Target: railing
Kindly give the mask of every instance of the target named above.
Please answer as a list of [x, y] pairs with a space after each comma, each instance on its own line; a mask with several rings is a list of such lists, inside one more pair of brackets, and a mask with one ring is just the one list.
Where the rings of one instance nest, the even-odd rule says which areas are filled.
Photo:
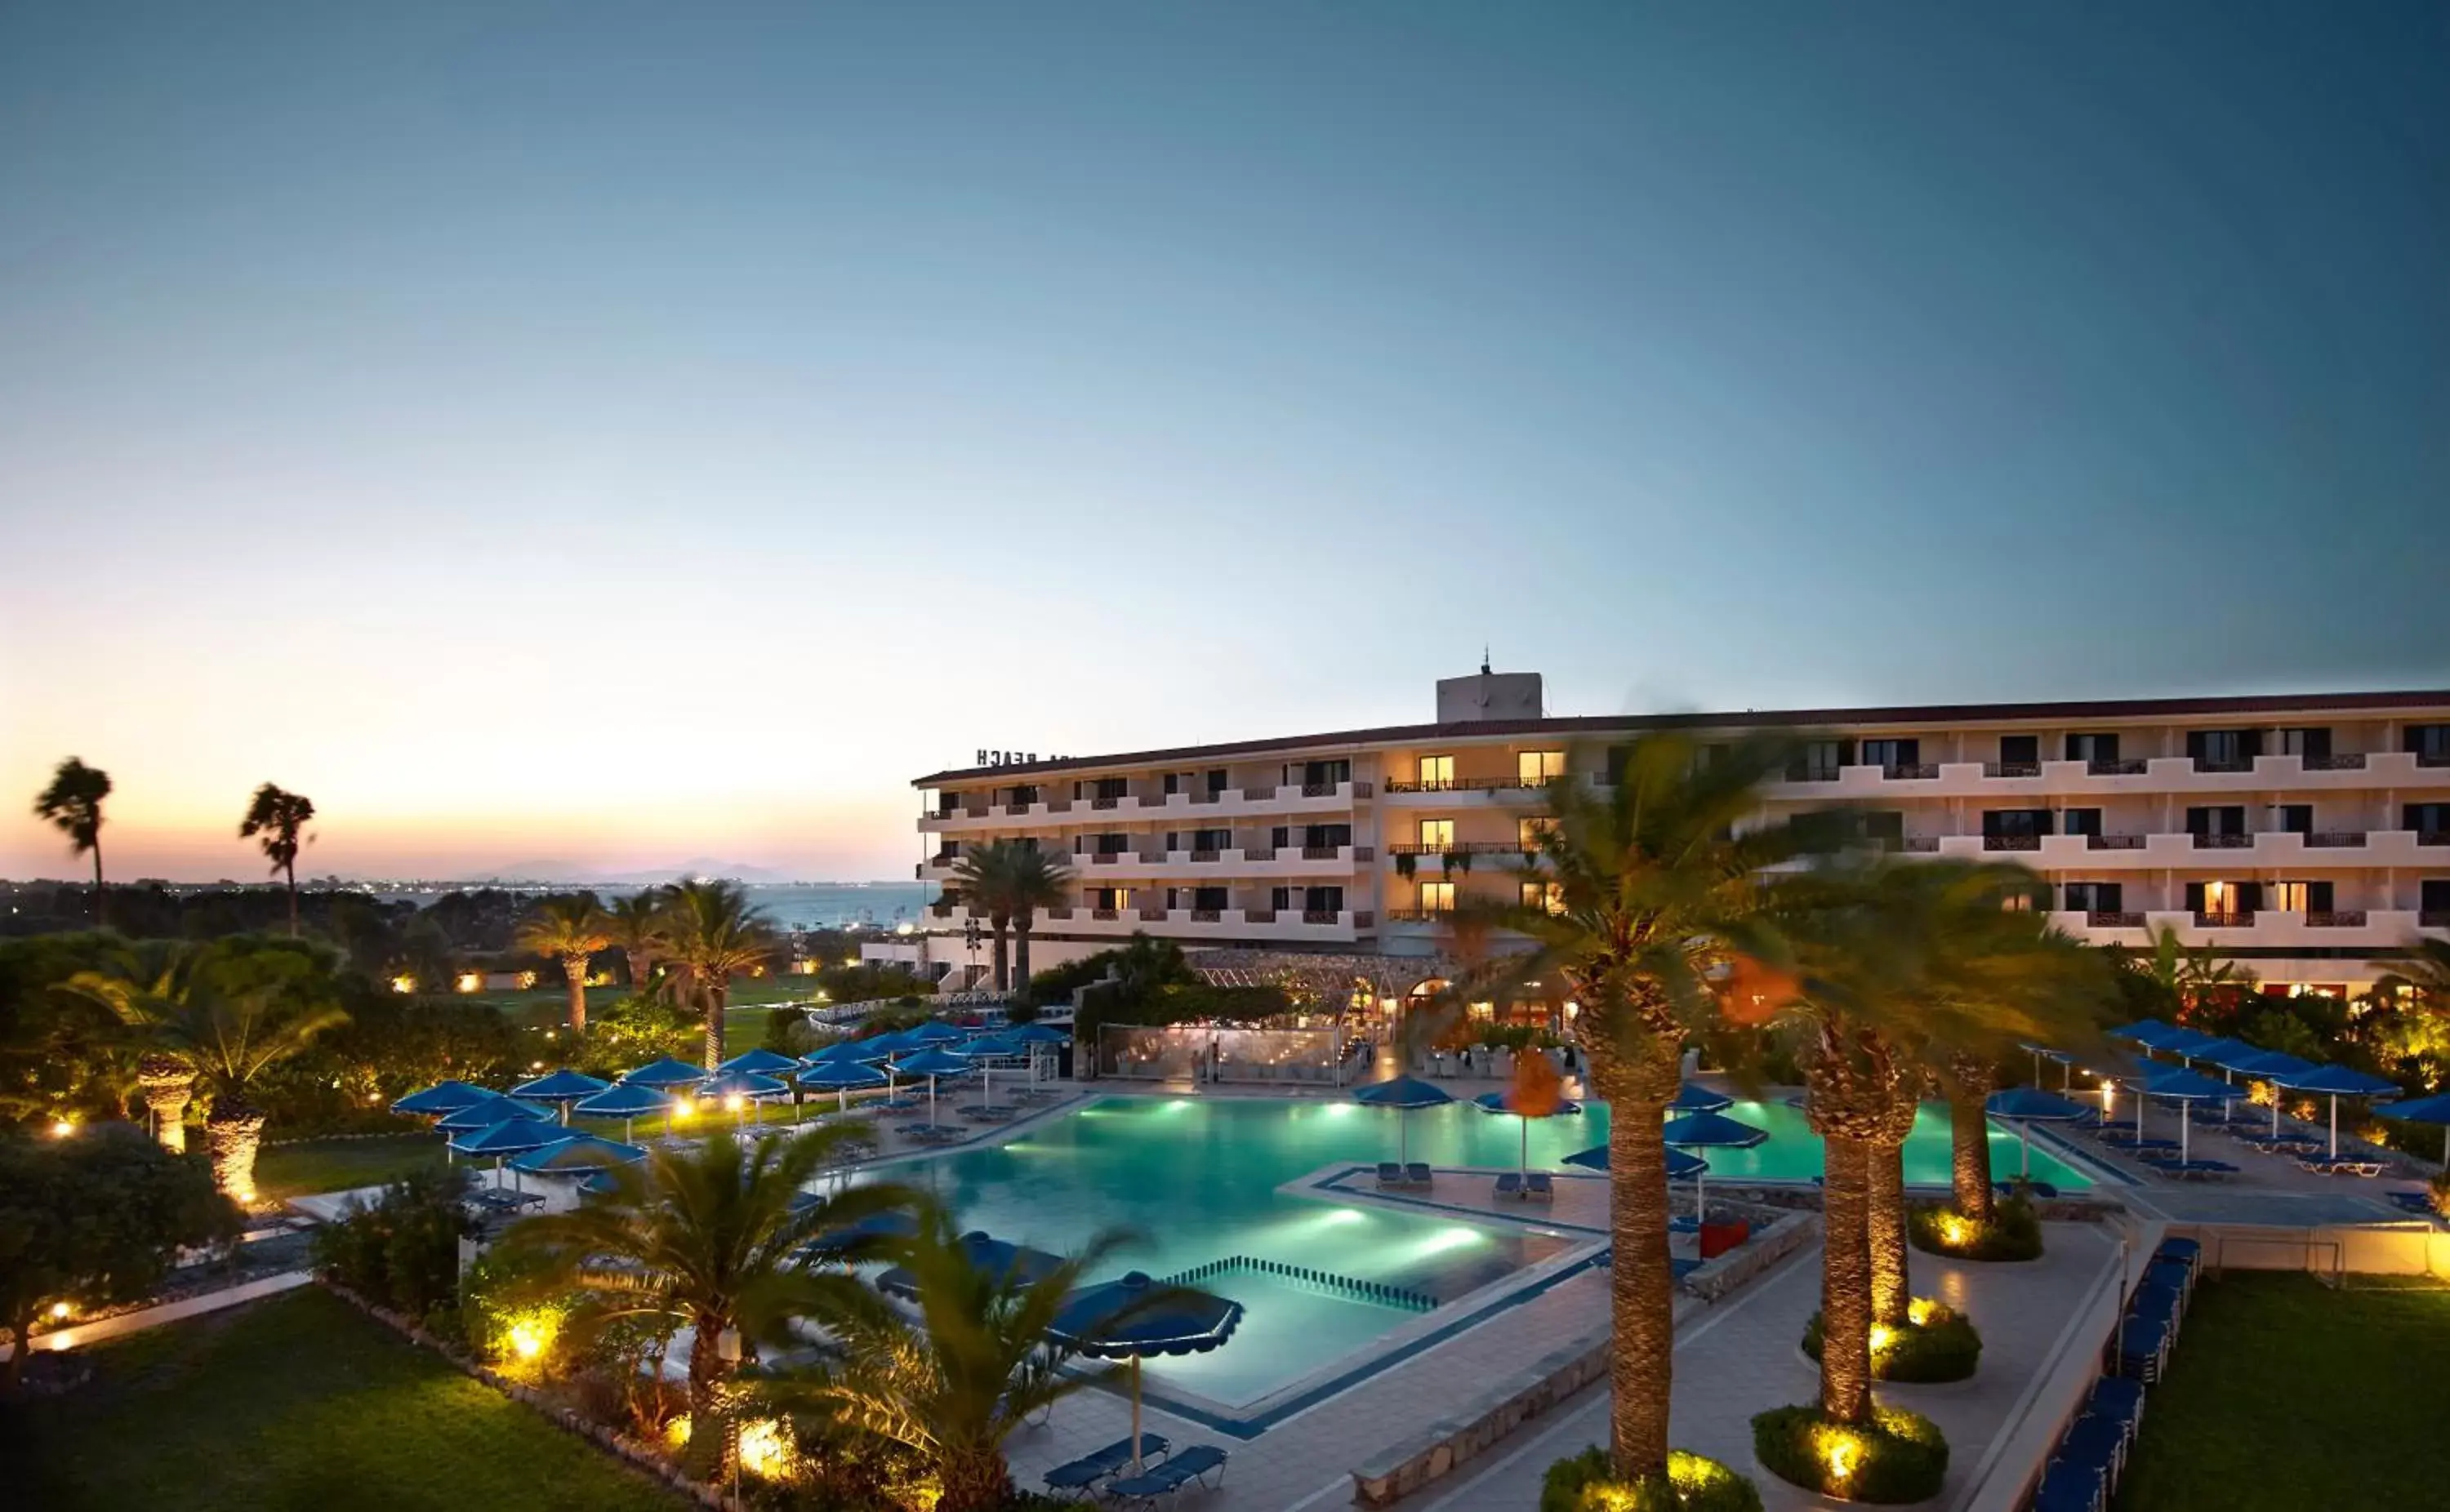
[[1096, 921], [1113, 921], [1119, 920], [1119, 910], [1113, 908], [1093, 908], [1091, 912], [1091, 918]]
[[1361, 910], [1352, 914], [1353, 926], [1357, 929], [1374, 928], [1375, 916], [1373, 911]]
[[2256, 916], [2252, 912], [2237, 911], [2218, 912], [2196, 910], [2193, 917], [2196, 927], [2204, 928], [2249, 928], [2254, 925]]
[[2149, 771], [2149, 763], [2143, 759], [2093, 759], [2087, 762], [2088, 776], [2122, 776], [2144, 775]]
[[2227, 832], [2222, 833], [2197, 832], [2192, 835], [2193, 847], [2199, 849], [2233, 849], [2251, 848], [2254, 843], [2254, 836], [2247, 833]]
[[1222, 910], [1212, 908], [1195, 908], [1190, 911], [1191, 921], [1197, 923], [1215, 923], [1221, 921]]
[[1984, 764], [1983, 770], [1985, 778], [2029, 778], [2041, 776], [2041, 764], [2037, 762], [1991, 762]]
[[2042, 837], [2036, 834], [1995, 834], [1983, 836], [1983, 847], [1985, 851], [2027, 852], [2039, 851]]
[[2145, 914], [2139, 911], [2112, 910], [2088, 910], [2087, 915], [2088, 926], [2095, 928], [2142, 928], [2146, 923]]
[[2318, 832], [2304, 833], [2304, 843], [2307, 848], [2350, 848], [2366, 846], [2368, 838], [2365, 831], [2344, 831]]
[[1003, 805], [1003, 813], [1009, 817], [1021, 817], [1027, 814], [1031, 805], [1027, 803], [1021, 802], [1011, 802]]
[[1332, 861], [1337, 859], [1342, 847], [1331, 844], [1327, 845], [1305, 844], [1301, 848], [1301, 859], [1308, 861]]
[[2432, 768], [2450, 767], [2450, 751], [2417, 752], [2415, 765], [2420, 767]]
[[1301, 796], [1307, 798], [1331, 798], [1336, 796], [1338, 788], [1343, 785], [1335, 782], [1305, 782], [1301, 786]]
[[1164, 922], [1168, 917], [1170, 911], [1162, 907], [1142, 907], [1138, 910], [1138, 916], [1142, 921], [1155, 922]]
[[2091, 834], [2087, 837], [2089, 850], [2138, 850], [2146, 848], [2147, 839], [2144, 835], [2114, 835]]
[[1789, 782], [1835, 782], [1839, 780], [1843, 767], [1795, 766], [1786, 768], [1785, 780]]
[[2307, 771], [2361, 770], [2366, 766], [2366, 756], [2363, 752], [2324, 756], [2306, 756], [2301, 758], [2302, 769]]
[[1273, 862], [1276, 857], [1276, 849], [1271, 845], [1260, 847], [1244, 847], [1243, 858], [1245, 862]]
[[1125, 853], [1118, 851], [1096, 851], [1084, 853], [1086, 861], [1093, 865], [1112, 864], [1121, 860]]
[[1270, 908], [1245, 909], [1243, 915], [1246, 923], [1254, 924], [1274, 924], [1276, 920], [1276, 910]]
[[1388, 793], [1426, 793], [1458, 791], [1492, 791], [1499, 788], [1522, 785], [1517, 779], [1498, 778], [1462, 778], [1458, 779], [1418, 781], [1410, 783], [1390, 781], [1385, 785]]
[[1073, 918], [1075, 911], [1071, 906], [1048, 907], [1044, 912], [1046, 918], [1052, 921], [1067, 921]]
[[2440, 830], [2424, 830], [2417, 832], [2415, 843], [2421, 846], [2432, 846], [2450, 845], [2450, 831]]
[[1451, 916], [1452, 909], [1432, 909], [1411, 908], [1410, 909], [1388, 909], [1386, 916], [1390, 921], [1421, 922], [1432, 922]]
[[1216, 848], [1195, 848], [1189, 852], [1189, 861], [1194, 863], [1212, 863], [1221, 861], [1221, 850]]
[[1332, 925], [1340, 922], [1340, 910], [1317, 910], [1304, 909], [1302, 919], [1303, 923], [1311, 925]]
[[1248, 801], [1264, 801], [1274, 798], [1278, 790], [1274, 785], [1247, 786], [1241, 790], [1241, 796]]
[[1090, 799], [1090, 806], [1096, 810], [1110, 810], [1118, 808], [1121, 801], [1120, 796], [1099, 796]]
[[1444, 845], [1397, 844], [1386, 848], [1390, 856], [1436, 857], [1450, 854], [1492, 855], [1521, 853], [1525, 847], [1517, 843], [1504, 842], [1460, 842]]
[[1354, 781], [1351, 785], [1353, 798], [1357, 800], [1374, 798], [1374, 788], [1371, 783], [1365, 781]]
[[1166, 864], [1170, 859], [1170, 854], [1163, 852], [1140, 853], [1135, 858], [1139, 862], [1145, 864]]
[[2225, 761], [2207, 757], [2196, 757], [2193, 763], [2193, 769], [2199, 773], [2232, 774], [2252, 772], [2255, 768], [2252, 758], [2243, 758]]
[[1223, 794], [1217, 791], [1195, 790], [1189, 796], [1189, 802], [1194, 804], [1214, 804], [1220, 801]]
[[1939, 838], [1928, 836], [1908, 836], [1901, 839], [1899, 847], [1903, 852], [1920, 854], [1937, 854], [1939, 847]]
[[2450, 928], [2450, 910], [2425, 910], [2419, 913], [2419, 926], [2424, 928]]
[[1882, 766], [1883, 780], [1925, 780], [1935, 779], [1940, 775], [1938, 764], [1899, 764]]
[[2317, 911], [2308, 910], [2305, 916], [2306, 926], [2316, 928], [2362, 928], [2367, 926], [2367, 913], [2363, 910], [2338, 910]]
[[1364, 845], [1354, 847], [1354, 854], [1353, 858], [1356, 863], [1372, 863], [1376, 857], [1374, 847]]

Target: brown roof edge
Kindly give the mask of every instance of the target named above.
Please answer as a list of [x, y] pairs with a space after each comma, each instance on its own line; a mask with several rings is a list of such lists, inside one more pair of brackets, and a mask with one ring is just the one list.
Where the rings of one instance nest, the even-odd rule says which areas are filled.
[[1975, 704], [1572, 717], [1440, 725], [1433, 723], [1114, 753], [1035, 763], [944, 770], [913, 780], [913, 787], [933, 787], [951, 781], [1040, 774], [1202, 757], [1221, 757], [1449, 737], [1494, 735], [1636, 733], [1643, 730], [1697, 727], [1802, 727], [2166, 715], [2191, 716], [2302, 710], [2310, 712], [2450, 706], [2450, 689], [2002, 704]]

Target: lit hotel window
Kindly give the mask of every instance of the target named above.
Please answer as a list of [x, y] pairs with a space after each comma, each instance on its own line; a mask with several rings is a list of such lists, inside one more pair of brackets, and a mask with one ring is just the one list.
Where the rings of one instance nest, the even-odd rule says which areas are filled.
[[1453, 781], [1454, 767], [1452, 755], [1433, 755], [1420, 757], [1418, 776], [1420, 787], [1429, 790], [1444, 789], [1450, 786]]
[[1518, 781], [1525, 785], [1539, 785], [1565, 774], [1565, 757], [1564, 751], [1522, 751], [1518, 757]]
[[1453, 822], [1449, 819], [1421, 820], [1419, 826], [1419, 845], [1426, 852], [1442, 852], [1451, 849], [1454, 843]]
[[1426, 913], [1441, 913], [1453, 911], [1455, 889], [1451, 882], [1423, 882], [1418, 886], [1419, 908]]
[[1565, 909], [1562, 884], [1554, 882], [1526, 882], [1520, 884], [1520, 902], [1524, 908], [1544, 908], [1550, 914], [1562, 914]]

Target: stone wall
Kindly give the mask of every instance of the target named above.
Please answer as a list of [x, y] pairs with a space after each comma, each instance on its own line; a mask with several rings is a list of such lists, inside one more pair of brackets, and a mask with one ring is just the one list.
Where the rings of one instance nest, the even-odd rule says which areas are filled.
[[1351, 1471], [1356, 1505], [1383, 1507], [1447, 1476], [1487, 1451], [1529, 1420], [1540, 1416], [1608, 1373], [1609, 1333], [1603, 1329], [1536, 1362], [1521, 1373], [1499, 1382], [1451, 1416], [1390, 1447]]

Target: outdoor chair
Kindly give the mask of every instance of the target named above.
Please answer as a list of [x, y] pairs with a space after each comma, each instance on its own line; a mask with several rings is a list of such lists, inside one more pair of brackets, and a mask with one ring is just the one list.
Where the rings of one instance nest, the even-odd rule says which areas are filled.
[[1376, 1184], [1383, 1189], [1403, 1187], [1408, 1184], [1404, 1167], [1397, 1162], [1382, 1161], [1376, 1165]]
[[2114, 1496], [2123, 1472], [2127, 1444], [2123, 1430], [2117, 1423], [2087, 1413], [2079, 1415], [2063, 1436], [2057, 1455], [2078, 1465], [2100, 1468], [2106, 1495]]
[[2145, 1390], [2139, 1383], [2116, 1377], [2104, 1376], [2094, 1382], [2087, 1401], [2087, 1411], [2118, 1425], [2127, 1444], [2131, 1445], [2138, 1432], [2145, 1401]]
[[[1222, 1472], [1227, 1460], [1226, 1451], [1212, 1445], [1195, 1445], [1168, 1458], [1164, 1463], [1137, 1476], [1116, 1479], [1107, 1485], [1104, 1493], [1113, 1500], [1151, 1505], [1195, 1483], [1208, 1488], [1221, 1484]], [[1215, 1483], [1205, 1478], [1211, 1469], [1218, 1473]]]
[[2393, 1191], [2385, 1194], [2394, 1206], [2410, 1214], [2430, 1218], [2440, 1216], [2428, 1191]]
[[2106, 1502], [2107, 1472], [2097, 1467], [2061, 1458], [2051, 1459], [2031, 1503], [2032, 1512], [2100, 1512]]
[[1496, 1177], [1493, 1187], [1493, 1196], [1500, 1198], [1520, 1198], [1524, 1193], [1523, 1179], [1519, 1173], [1505, 1173]]
[[[1128, 1437], [1048, 1471], [1042, 1482], [1051, 1492], [1077, 1497], [1083, 1497], [1099, 1483], [1107, 1481], [1129, 1467], [1133, 1459], [1133, 1443]], [[1170, 1443], [1161, 1435], [1143, 1432], [1139, 1437], [1139, 1452], [1144, 1466], [1149, 1460], [1166, 1456]]]
[[1405, 1185], [1429, 1190], [1435, 1184], [1430, 1165], [1425, 1162], [1414, 1162], [1404, 1165], [1403, 1172]]
[[1525, 1173], [1523, 1195], [1526, 1199], [1553, 1201], [1555, 1194], [1554, 1181], [1550, 1173], [1542, 1172]]
[[2367, 1178], [2379, 1177], [2386, 1169], [2385, 1162], [2351, 1156], [2309, 1156], [2301, 1158], [2297, 1162], [2300, 1168], [2311, 1173], [2324, 1174], [2345, 1174]]

